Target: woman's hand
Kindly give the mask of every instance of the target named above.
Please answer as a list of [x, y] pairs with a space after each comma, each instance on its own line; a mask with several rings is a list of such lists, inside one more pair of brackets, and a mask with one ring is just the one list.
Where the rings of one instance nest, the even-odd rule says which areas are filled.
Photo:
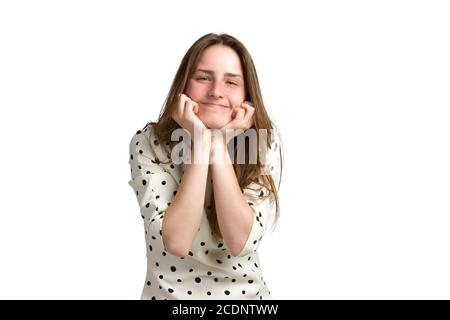
[[[229, 163], [230, 160], [226, 152], [228, 143], [236, 136], [241, 133], [238, 129], [244, 131], [252, 127], [254, 122], [254, 116], [255, 109], [250, 102], [245, 101], [241, 106], [233, 108], [232, 113], [232, 120], [220, 129], [221, 134], [218, 136], [212, 135], [211, 140], [211, 156], [213, 160], [217, 163]], [[231, 131], [227, 135], [227, 129]]]
[[200, 119], [196, 115], [199, 107], [197, 103], [184, 94], [179, 94], [179, 97], [177, 101], [177, 106], [172, 114], [172, 118], [183, 128], [189, 132], [191, 136], [191, 140], [194, 141], [194, 131], [203, 134], [208, 134], [208, 130]]
[[240, 133], [231, 131], [232, 134], [230, 136], [226, 136], [226, 130], [229, 129], [234, 129], [232, 130], [240, 129], [244, 131], [252, 127], [254, 122], [254, 115], [255, 109], [252, 104], [252, 103], [248, 101], [244, 101], [239, 107], [233, 107], [232, 114], [232, 120], [225, 125], [225, 126], [220, 129], [223, 135], [226, 140], [226, 144], [237, 135]]

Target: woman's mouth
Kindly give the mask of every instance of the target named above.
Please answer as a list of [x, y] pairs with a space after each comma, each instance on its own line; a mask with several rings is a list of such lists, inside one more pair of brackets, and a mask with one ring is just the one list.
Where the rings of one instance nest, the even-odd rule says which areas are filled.
[[217, 104], [209, 103], [200, 103], [203, 105], [209, 108], [215, 109], [218, 110], [224, 110], [229, 108], [226, 106], [221, 105]]

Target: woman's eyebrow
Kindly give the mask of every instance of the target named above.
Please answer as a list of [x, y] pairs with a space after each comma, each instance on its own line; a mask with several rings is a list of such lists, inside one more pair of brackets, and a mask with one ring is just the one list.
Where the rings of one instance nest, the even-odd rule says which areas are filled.
[[[202, 72], [209, 74], [214, 74], [214, 71], [205, 69], [197, 69], [195, 72], [201, 71]], [[234, 77], [241, 77], [241, 78], [243, 77], [239, 74], [231, 73], [228, 72], [224, 74], [227, 76]]]

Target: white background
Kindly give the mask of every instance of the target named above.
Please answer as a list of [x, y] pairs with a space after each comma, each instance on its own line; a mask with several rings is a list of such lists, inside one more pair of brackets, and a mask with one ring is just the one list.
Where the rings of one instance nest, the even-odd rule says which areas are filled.
[[264, 277], [275, 299], [450, 299], [450, 58], [450, 9], [447, 1], [228, 1], [224, 2], [202, 1], [1, 1], [0, 5], [0, 138], [2, 147], [0, 173], [0, 299], [139, 299], [144, 282], [146, 265], [144, 231], [135, 195], [127, 183], [130, 177], [128, 144], [133, 134], [148, 122], [156, 120], [183, 55], [196, 39], [209, 32], [226, 32], [242, 40], [254, 58], [266, 105], [284, 139], [285, 161], [281, 190], [281, 220], [276, 230], [265, 238], [260, 250]]

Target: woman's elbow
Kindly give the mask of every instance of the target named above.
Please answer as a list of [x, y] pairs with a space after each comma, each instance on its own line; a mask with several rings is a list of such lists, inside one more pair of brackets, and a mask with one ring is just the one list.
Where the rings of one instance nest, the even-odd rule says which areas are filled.
[[178, 257], [184, 257], [188, 255], [189, 249], [179, 241], [174, 241], [174, 239], [169, 238], [163, 230], [162, 235], [162, 239], [165, 250], [169, 252], [172, 255]]
[[174, 244], [173, 241], [164, 240], [164, 236], [163, 238], [163, 243], [166, 250], [167, 251], [172, 255], [178, 257], [184, 257], [188, 255], [189, 249], [184, 246]]
[[182, 247], [175, 247], [173, 248], [167, 248], [167, 251], [172, 255], [178, 257], [184, 257], [188, 255], [188, 250]]
[[236, 257], [240, 256], [243, 251], [244, 245], [240, 245], [238, 246], [234, 246], [230, 247], [230, 251], [232, 256], [235, 257]]

